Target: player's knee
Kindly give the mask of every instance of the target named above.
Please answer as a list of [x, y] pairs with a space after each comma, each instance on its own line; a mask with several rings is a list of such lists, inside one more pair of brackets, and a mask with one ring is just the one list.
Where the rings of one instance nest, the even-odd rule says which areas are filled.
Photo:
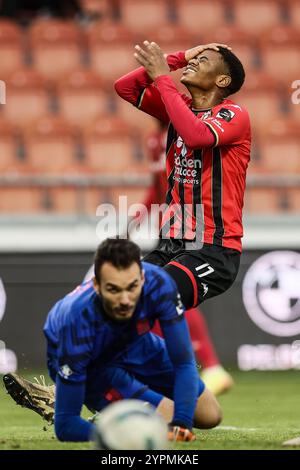
[[212, 408], [209, 413], [207, 417], [207, 424], [206, 428], [208, 429], [213, 428], [217, 426], [221, 423], [223, 416], [222, 411], [218, 403], [216, 403]]
[[55, 434], [58, 440], [62, 442], [65, 442], [67, 440], [62, 426], [59, 424], [55, 423]]
[[203, 395], [203, 399], [199, 401], [196, 412], [195, 417], [194, 426], [202, 429], [208, 429], [213, 428], [219, 425], [222, 420], [222, 411], [220, 406], [216, 399], [210, 391], [206, 390], [205, 397]]
[[77, 416], [68, 418], [60, 417], [55, 416], [54, 422], [54, 426], [55, 434], [58, 440], [62, 442], [68, 442], [73, 440], [72, 429], [74, 429], [74, 421], [76, 425], [77, 423]]

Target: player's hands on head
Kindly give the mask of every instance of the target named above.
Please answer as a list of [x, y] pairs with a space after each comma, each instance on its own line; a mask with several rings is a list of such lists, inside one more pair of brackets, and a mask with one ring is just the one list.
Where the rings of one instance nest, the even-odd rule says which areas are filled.
[[155, 42], [144, 41], [143, 46], [137, 45], [135, 47], [134, 57], [140, 65], [144, 66], [149, 76], [153, 80], [159, 76], [169, 74], [170, 70], [166, 58], [161, 49]]
[[183, 442], [191, 442], [196, 440], [196, 437], [194, 433], [189, 429], [183, 426], [175, 425], [171, 424], [169, 424], [168, 436], [168, 440], [170, 441]]
[[219, 47], [222, 47], [231, 50], [231, 49], [232, 48], [225, 44], [217, 43], [208, 43], [210, 44], [200, 45], [194, 47], [185, 51], [185, 58], [187, 62], [191, 60], [200, 54], [205, 50], [209, 49], [210, 50], [219, 51]]

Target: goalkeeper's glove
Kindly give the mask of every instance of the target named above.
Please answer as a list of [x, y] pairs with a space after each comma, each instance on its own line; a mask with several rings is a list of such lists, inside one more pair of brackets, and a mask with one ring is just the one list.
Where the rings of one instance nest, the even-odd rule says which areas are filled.
[[171, 441], [175, 441], [180, 442], [178, 441], [185, 442], [190, 442], [196, 440], [196, 437], [194, 433], [183, 425], [178, 424], [174, 423], [170, 423], [168, 427], [169, 428], [168, 433], [168, 440]]

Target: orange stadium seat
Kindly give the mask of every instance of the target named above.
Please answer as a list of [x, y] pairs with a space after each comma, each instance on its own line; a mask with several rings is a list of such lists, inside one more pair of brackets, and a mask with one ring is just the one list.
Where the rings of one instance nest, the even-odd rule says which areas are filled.
[[278, 25], [282, 22], [280, 4], [279, 0], [233, 0], [234, 16], [236, 25], [245, 31], [255, 36], [263, 33], [267, 30], [272, 28]]
[[29, 214], [36, 213], [40, 211], [42, 207], [42, 193], [39, 188], [29, 187], [0, 187], [0, 213], [5, 214]]
[[[190, 34], [187, 30], [177, 25], [166, 24], [159, 28], [155, 30], [151, 36], [151, 40], [155, 41], [160, 46], [164, 53], [168, 54], [180, 51], [184, 51], [194, 46], [195, 44], [194, 36]], [[177, 70], [179, 71], [172, 72], [172, 77], [175, 81], [179, 90], [182, 92], [186, 91], [186, 88], [180, 84], [180, 79], [182, 75], [182, 69]], [[139, 43], [140, 41], [141, 45], [144, 38], [140, 38]], [[136, 62], [135, 67], [139, 66]], [[131, 49], [132, 52], [132, 46]]]
[[294, 188], [288, 188], [287, 193], [288, 191], [289, 204], [289, 208], [290, 212], [297, 213], [299, 216], [300, 210], [300, 188], [298, 187]]
[[223, 25], [226, 21], [225, 9], [226, 3], [215, 0], [202, 0], [201, 2], [198, 0], [176, 0], [176, 9], [178, 17], [178, 21], [181, 26], [185, 28], [191, 33], [196, 34], [206, 42], [210, 42], [210, 37], [211, 31]]
[[300, 60], [300, 32], [287, 27], [277, 27], [272, 29], [268, 34], [262, 36], [261, 41], [261, 47], [262, 65], [265, 71], [276, 78], [279, 81], [283, 82], [289, 86], [291, 81], [298, 77]]
[[289, 10], [291, 23], [299, 32], [300, 30], [300, 4], [298, 0], [290, 0], [286, 3], [288, 3]]
[[[171, 24], [166, 24], [161, 27], [156, 29], [151, 36], [151, 40], [155, 41], [162, 48], [163, 52], [167, 54], [185, 50], [192, 47], [196, 44], [195, 41], [194, 35], [190, 34], [188, 30], [177, 25]], [[145, 38], [141, 38], [141, 42], [142, 40]]]
[[45, 192], [44, 199], [43, 210], [49, 212], [54, 212], [58, 214], [73, 214], [82, 212], [82, 203], [81, 198], [82, 196], [79, 189], [75, 187], [62, 187], [58, 186], [56, 187], [47, 188], [47, 191]]
[[80, 212], [81, 210], [80, 194], [78, 194], [78, 189], [71, 187], [31, 187], [33, 186], [22, 187], [16, 186], [18, 187], [0, 187], [0, 213], [5, 214], [26, 214], [47, 213], [72, 214]]
[[117, 96], [116, 98], [117, 110], [117, 115], [123, 120], [133, 127], [140, 133], [142, 137], [146, 136], [154, 132], [157, 127], [157, 123], [156, 119], [143, 112], [126, 101], [121, 98]]
[[266, 172], [263, 165], [261, 158], [260, 152], [259, 150], [258, 139], [256, 135], [252, 130], [251, 152], [251, 158], [248, 167], [247, 173], [248, 175], [265, 173]]
[[[156, 0], [154, 5], [153, 0], [122, 0], [119, 2], [121, 13], [122, 24], [135, 33], [151, 34], [156, 29], [169, 22], [168, 13], [168, 0]], [[144, 39], [148, 39], [145, 36]]]
[[20, 162], [17, 158], [18, 149], [18, 145], [16, 131], [12, 124], [8, 122], [1, 118], [0, 121], [0, 170], [3, 175], [7, 172], [14, 172], [19, 170]]
[[106, 18], [110, 16], [111, 14], [111, 6], [112, 2], [108, 0], [80, 0], [80, 4], [83, 12], [88, 15], [91, 16], [98, 16], [102, 18]]
[[147, 171], [143, 154], [141, 152], [141, 147], [138, 139], [127, 126], [126, 123], [117, 119], [99, 118], [95, 123], [87, 128], [83, 136], [83, 140], [85, 148], [86, 164], [90, 170], [96, 170], [102, 174], [105, 173], [109, 174], [122, 175], [125, 173], [138, 172], [143, 172]]
[[258, 73], [250, 73], [246, 75], [245, 83], [241, 91], [234, 95], [232, 99], [242, 106], [245, 106], [249, 113], [252, 127], [254, 132], [258, 133], [262, 132], [268, 123], [274, 120], [279, 119], [283, 116], [281, 106], [281, 97], [276, 80], [268, 75], [262, 72]]
[[78, 171], [76, 159], [76, 142], [73, 129], [68, 122], [60, 118], [45, 116], [29, 129], [24, 132], [24, 140], [26, 148], [26, 157], [29, 170], [34, 173], [55, 174], [59, 174], [66, 171], [73, 172]]
[[126, 200], [127, 207], [135, 203], [143, 202], [147, 192], [147, 188], [124, 186], [112, 186], [108, 188], [101, 187], [103, 188], [88, 188], [84, 195], [85, 205], [87, 212], [91, 214], [95, 214], [98, 206], [102, 204], [112, 204], [115, 208], [118, 214], [119, 210], [119, 196], [127, 196], [127, 202]]
[[287, 173], [300, 173], [300, 146], [299, 135], [288, 134], [278, 135], [273, 132], [270, 132], [261, 139], [259, 143], [262, 163], [268, 172]]
[[57, 20], [43, 20], [36, 21], [31, 27], [29, 34], [29, 40], [32, 50], [32, 54], [35, 68], [49, 81], [55, 81], [63, 77], [68, 72], [81, 64], [81, 44], [82, 36], [78, 27], [75, 22], [69, 22]]
[[136, 204], [143, 203], [146, 197], [147, 193], [147, 188], [140, 187], [120, 186], [115, 186], [112, 190], [112, 203], [116, 206], [114, 207], [119, 207], [119, 197], [122, 196], [126, 196], [127, 198], [127, 208], [131, 205]]
[[250, 117], [251, 123], [254, 129], [260, 131], [260, 128], [264, 127], [268, 122], [273, 119], [279, 118], [283, 115], [280, 109], [280, 102], [278, 94], [274, 91], [259, 90], [255, 91], [242, 91], [238, 93], [237, 98], [234, 98], [238, 103], [243, 106], [248, 110]]
[[24, 62], [23, 35], [20, 29], [16, 24], [9, 21], [4, 20], [0, 20], [0, 52], [1, 74], [1, 79], [7, 78], [13, 71], [23, 66]]
[[240, 59], [245, 69], [246, 73], [256, 70], [258, 65], [257, 44], [255, 39], [248, 33], [243, 31], [238, 28], [231, 26], [222, 26], [212, 31], [208, 38], [210, 42], [214, 42], [223, 43], [228, 45], [232, 48], [232, 52]]
[[15, 125], [27, 125], [31, 122], [37, 119], [48, 112], [50, 103], [48, 91], [45, 85], [45, 82], [41, 76], [35, 70], [23, 68], [16, 71], [11, 75], [7, 81], [7, 94], [9, 98], [5, 106], [3, 106], [3, 115]]
[[97, 207], [102, 204], [113, 204], [114, 202], [112, 193], [113, 189], [112, 187], [90, 187], [86, 188], [83, 194], [83, 200], [84, 208], [85, 212], [95, 216]]
[[286, 199], [285, 190], [280, 189], [272, 187], [269, 188], [253, 187], [247, 189], [245, 197], [245, 211], [249, 213], [262, 214], [274, 214], [280, 212], [286, 212]]
[[87, 39], [88, 41], [92, 68], [100, 74], [106, 81], [108, 87], [112, 87], [112, 82], [116, 79], [139, 66], [133, 57], [135, 40], [133, 35], [122, 25], [110, 22], [94, 24], [87, 32]]
[[287, 100], [289, 100], [289, 113], [292, 119], [293, 119], [297, 122], [300, 123], [300, 79], [296, 81], [295, 80], [294, 88], [289, 88], [288, 93]]
[[61, 82], [57, 88], [57, 94], [59, 102], [59, 107], [61, 115], [73, 124], [80, 127], [84, 127], [99, 115], [108, 113], [107, 94], [102, 87], [103, 83], [100, 77], [94, 72], [86, 69], [80, 68], [71, 73]]

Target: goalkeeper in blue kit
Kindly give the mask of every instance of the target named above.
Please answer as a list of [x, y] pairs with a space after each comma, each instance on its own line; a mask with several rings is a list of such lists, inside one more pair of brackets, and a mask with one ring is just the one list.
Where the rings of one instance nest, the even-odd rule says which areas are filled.
[[[221, 420], [220, 408], [213, 394], [205, 387], [198, 374], [188, 329], [184, 316], [184, 309], [174, 280], [160, 267], [140, 261], [140, 248], [130, 240], [108, 239], [98, 246], [95, 256], [95, 279], [80, 285], [72, 292], [56, 303], [48, 315], [44, 330], [47, 341], [48, 371], [56, 386], [54, 401], [54, 388], [34, 384], [15, 374], [7, 374], [4, 378], [5, 387], [17, 403], [32, 409], [50, 421], [54, 418], [55, 432], [60, 441], [87, 441], [92, 439], [94, 424], [81, 418], [80, 413], [84, 403], [92, 412], [99, 412], [115, 400], [135, 398], [151, 403], [169, 424], [169, 439], [190, 441], [196, 439], [191, 427], [208, 428], [216, 426]], [[164, 333], [164, 340], [150, 331], [157, 318]]]

